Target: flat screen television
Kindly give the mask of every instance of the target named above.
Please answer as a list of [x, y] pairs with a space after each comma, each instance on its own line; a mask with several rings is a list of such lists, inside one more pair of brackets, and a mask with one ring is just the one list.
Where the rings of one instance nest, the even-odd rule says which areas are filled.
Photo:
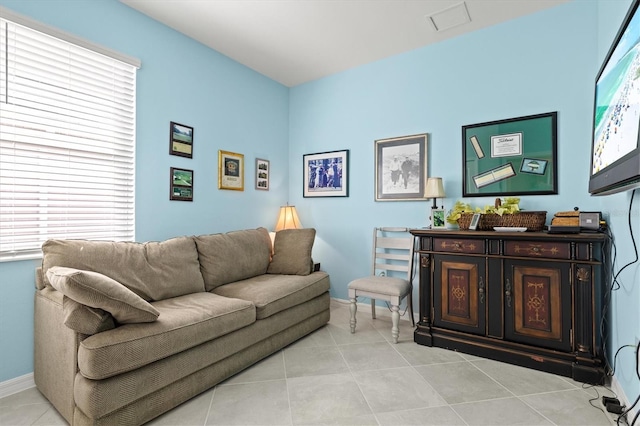
[[640, 187], [640, 19], [639, 0], [634, 0], [596, 77], [590, 176], [589, 183], [589, 193], [593, 195], [607, 195]]

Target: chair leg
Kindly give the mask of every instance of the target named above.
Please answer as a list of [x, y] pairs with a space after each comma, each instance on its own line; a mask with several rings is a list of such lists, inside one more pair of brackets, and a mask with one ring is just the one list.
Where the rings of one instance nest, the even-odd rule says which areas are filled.
[[398, 343], [399, 331], [399, 320], [400, 316], [399, 311], [399, 306], [395, 305], [392, 305], [391, 307], [392, 327], [391, 331], [393, 340], [394, 343]]
[[355, 298], [351, 298], [350, 301], [350, 325], [351, 333], [355, 333], [356, 324], [356, 320], [357, 304], [356, 306], [357, 299]]
[[410, 317], [412, 324], [412, 326], [415, 326], [415, 322], [414, 317], [412, 299], [412, 295], [410, 292], [407, 297], [407, 301], [409, 308]]
[[375, 300], [376, 299], [371, 299], [371, 305], [372, 319], [376, 319]]

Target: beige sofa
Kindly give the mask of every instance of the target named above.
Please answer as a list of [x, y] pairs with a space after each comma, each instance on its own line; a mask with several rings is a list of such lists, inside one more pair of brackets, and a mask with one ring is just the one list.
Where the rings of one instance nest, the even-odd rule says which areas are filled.
[[34, 377], [38, 389], [71, 424], [142, 424], [167, 411], [327, 323], [329, 319], [329, 276], [324, 271], [313, 272], [311, 253], [315, 229], [278, 231], [273, 246], [266, 228], [227, 233], [175, 238], [161, 242], [140, 243], [75, 240], [49, 240], [43, 246], [43, 263], [36, 275], [34, 353]]

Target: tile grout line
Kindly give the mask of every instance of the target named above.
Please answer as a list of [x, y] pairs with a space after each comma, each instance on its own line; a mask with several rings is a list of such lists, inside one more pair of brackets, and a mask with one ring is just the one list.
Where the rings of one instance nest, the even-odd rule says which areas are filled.
[[[353, 370], [345, 358], [343, 353], [340, 349], [340, 344], [339, 346], [336, 341], [336, 347], [348, 370], [351, 377], [358, 388], [359, 391], [367, 405], [376, 422], [378, 426], [381, 426], [381, 424], [369, 401], [363, 391], [361, 387], [353, 373]], [[335, 342], [335, 338], [329, 329], [329, 333]], [[374, 327], [375, 331], [379, 334], [381, 333]]]
[[287, 394], [287, 398], [290, 424], [293, 426], [293, 416], [291, 400], [291, 396], [289, 386], [289, 379], [287, 373], [286, 362], [285, 351], [286, 347], [280, 350], [282, 360], [284, 377], [285, 382], [285, 386]]

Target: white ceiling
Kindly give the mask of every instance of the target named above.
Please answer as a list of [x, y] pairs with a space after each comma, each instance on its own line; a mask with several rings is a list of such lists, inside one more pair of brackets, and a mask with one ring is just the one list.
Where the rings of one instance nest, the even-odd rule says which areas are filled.
[[555, 6], [570, 0], [441, 0], [119, 0], [125, 4], [274, 80], [290, 87], [397, 54]]

